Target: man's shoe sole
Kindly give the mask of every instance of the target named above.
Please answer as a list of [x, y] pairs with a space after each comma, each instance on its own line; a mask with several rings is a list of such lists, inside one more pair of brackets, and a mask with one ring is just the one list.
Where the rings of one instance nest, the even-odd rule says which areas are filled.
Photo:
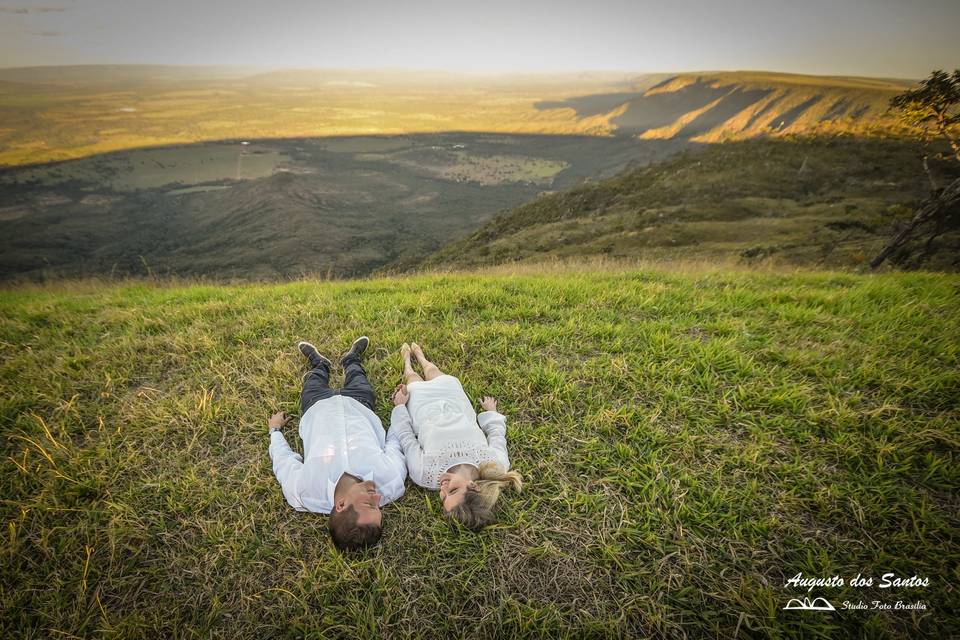
[[[308, 360], [312, 367], [318, 366], [317, 360], [321, 364], [325, 363], [328, 367], [332, 366], [332, 362], [318, 351], [315, 346], [308, 342], [304, 341], [300, 341], [297, 346], [300, 351]], [[312, 354], [308, 354], [302, 347], [304, 344], [312, 350]]]
[[[352, 356], [360, 357], [369, 345], [369, 338], [366, 336], [361, 336], [354, 341], [350, 348], [341, 358], [341, 364], [346, 359]], [[357, 344], [364, 340], [364, 345], [362, 349], [357, 350]]]

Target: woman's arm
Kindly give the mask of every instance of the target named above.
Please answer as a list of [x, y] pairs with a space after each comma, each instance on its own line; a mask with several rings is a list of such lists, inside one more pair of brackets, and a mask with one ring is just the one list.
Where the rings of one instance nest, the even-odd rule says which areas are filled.
[[423, 450], [417, 438], [412, 429], [412, 419], [405, 403], [410, 398], [401, 384], [394, 393], [394, 400], [395, 406], [391, 414], [389, 431], [387, 437], [388, 448], [392, 439], [397, 443], [402, 450], [405, 457], [405, 464], [411, 478], [414, 482], [422, 486], [423, 478]]
[[384, 504], [398, 500], [405, 493], [405, 482], [407, 475], [407, 466], [401, 444], [393, 428], [387, 432], [384, 454], [381, 479], [377, 479], [377, 488], [384, 497]]
[[490, 397], [484, 397], [480, 407], [487, 410], [477, 415], [478, 424], [487, 437], [488, 445], [493, 451], [498, 462], [503, 466], [504, 470], [509, 470], [509, 460], [506, 443], [506, 427], [505, 416], [496, 410], [496, 400]]
[[[383, 495], [386, 503], [392, 502], [402, 497], [405, 490], [405, 480], [407, 476], [407, 464], [397, 428], [391, 426], [386, 435], [383, 461], [384, 465], [383, 479], [389, 478], [390, 481], [378, 482], [378, 488]], [[392, 423], [396, 423], [391, 416]]]

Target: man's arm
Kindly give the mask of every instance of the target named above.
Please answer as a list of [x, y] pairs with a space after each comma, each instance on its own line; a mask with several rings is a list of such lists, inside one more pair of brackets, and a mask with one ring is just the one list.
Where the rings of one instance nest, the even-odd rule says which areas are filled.
[[488, 444], [493, 451], [499, 463], [503, 466], [504, 470], [509, 470], [509, 460], [506, 443], [506, 427], [505, 416], [497, 411], [497, 404], [494, 398], [486, 396], [481, 401], [481, 408], [485, 410], [477, 416], [478, 423], [487, 438]]
[[301, 455], [293, 452], [281, 431], [282, 427], [291, 419], [282, 412], [278, 412], [271, 417], [268, 423], [270, 437], [269, 454], [271, 458], [274, 473], [280, 483], [283, 494], [290, 506], [301, 511], [306, 511], [299, 498], [299, 480], [303, 467], [303, 460]]

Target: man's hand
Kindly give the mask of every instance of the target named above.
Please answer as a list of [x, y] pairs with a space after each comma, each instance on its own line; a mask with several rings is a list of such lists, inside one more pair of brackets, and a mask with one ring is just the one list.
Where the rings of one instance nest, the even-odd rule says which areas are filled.
[[409, 399], [409, 394], [405, 385], [398, 384], [395, 389], [392, 398], [395, 406], [405, 405]]
[[283, 428], [293, 418], [282, 411], [273, 414], [268, 421], [268, 430], [272, 430], [275, 428]]
[[481, 408], [485, 411], [497, 411], [497, 403], [496, 399], [490, 396], [484, 396], [480, 401]]

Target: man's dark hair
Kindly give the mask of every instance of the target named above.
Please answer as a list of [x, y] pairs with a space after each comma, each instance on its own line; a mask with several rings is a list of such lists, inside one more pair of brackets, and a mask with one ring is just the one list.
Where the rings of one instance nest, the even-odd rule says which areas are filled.
[[357, 525], [358, 514], [352, 505], [338, 513], [335, 509], [328, 518], [328, 527], [335, 546], [342, 551], [355, 551], [376, 545], [380, 540], [382, 532], [382, 526], [372, 525]]

